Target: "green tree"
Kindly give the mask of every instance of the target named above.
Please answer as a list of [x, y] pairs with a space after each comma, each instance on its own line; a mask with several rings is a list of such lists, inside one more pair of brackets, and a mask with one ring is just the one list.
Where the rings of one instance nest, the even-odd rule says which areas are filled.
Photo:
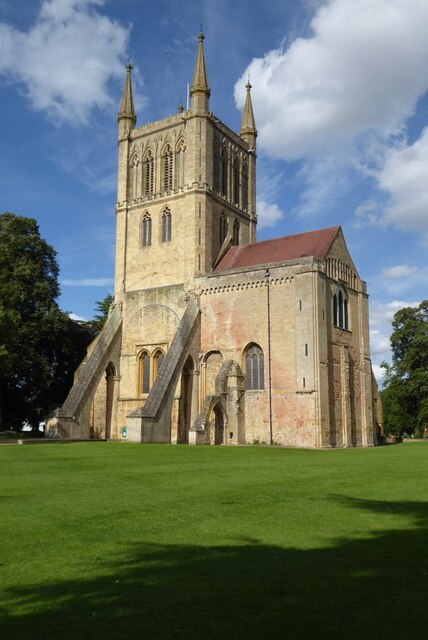
[[386, 371], [386, 376], [384, 388], [381, 394], [383, 404], [385, 432], [400, 435], [404, 433], [414, 433], [420, 436], [428, 425], [428, 300], [424, 300], [417, 308], [407, 307], [399, 310], [394, 317], [391, 339], [392, 355], [392, 365], [382, 364]]
[[89, 328], [74, 321], [58, 307], [56, 300], [59, 294], [58, 275], [59, 271], [54, 249], [40, 237], [37, 221], [5, 212], [0, 217], [0, 429], [19, 429], [26, 420], [35, 429], [51, 407], [62, 403], [72, 383], [73, 372], [82, 358], [91, 336]]
[[111, 294], [107, 294], [105, 298], [100, 301], [96, 301], [95, 306], [95, 311], [97, 312], [92, 320], [88, 323], [94, 333], [94, 337], [101, 331], [106, 320], [108, 315], [109, 310], [114, 298]]

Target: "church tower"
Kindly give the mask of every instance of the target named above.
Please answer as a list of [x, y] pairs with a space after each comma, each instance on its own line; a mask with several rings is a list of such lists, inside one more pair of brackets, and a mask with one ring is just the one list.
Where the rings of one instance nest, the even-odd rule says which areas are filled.
[[187, 288], [195, 276], [209, 273], [230, 246], [254, 242], [256, 235], [255, 172], [255, 145], [256, 133], [249, 86], [240, 135], [236, 134], [217, 118], [209, 109], [210, 94], [203, 46], [204, 36], [201, 31], [190, 94], [190, 108], [156, 122], [137, 127], [132, 95], [131, 64], [127, 64], [125, 84], [118, 119], [119, 170], [118, 177], [115, 294], [116, 300], [122, 299], [126, 292], [147, 288], [181, 283]]

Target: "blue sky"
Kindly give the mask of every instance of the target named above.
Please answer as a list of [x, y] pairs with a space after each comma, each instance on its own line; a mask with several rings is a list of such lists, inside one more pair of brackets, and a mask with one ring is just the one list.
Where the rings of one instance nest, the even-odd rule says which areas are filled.
[[254, 110], [258, 131], [258, 240], [340, 224], [360, 275], [367, 281], [370, 298], [372, 357], [376, 374], [381, 360], [389, 358], [390, 323], [394, 312], [404, 305], [415, 304], [427, 297], [428, 197], [428, 0], [401, 0], [267, 0], [264, 4], [250, 0], [157, 0], [0, 0], [0, 209], [37, 219], [43, 237], [57, 250], [61, 273], [61, 308], [83, 318], [92, 318], [95, 302], [113, 290], [116, 179], [117, 117], [128, 55], [132, 55], [134, 91], [139, 125], [174, 113], [192, 78], [199, 29], [202, 22], [212, 110], [232, 128], [239, 129], [247, 76], [251, 77]]

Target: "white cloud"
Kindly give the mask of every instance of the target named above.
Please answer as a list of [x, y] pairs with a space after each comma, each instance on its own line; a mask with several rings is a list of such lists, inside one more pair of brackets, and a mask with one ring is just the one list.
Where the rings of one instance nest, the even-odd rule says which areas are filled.
[[87, 319], [72, 312], [68, 314], [71, 319], [76, 321], [85, 322], [87, 321]]
[[395, 266], [384, 268], [382, 272], [382, 277], [390, 279], [391, 278], [405, 278], [413, 275], [418, 272], [417, 267], [413, 267], [406, 265], [395, 265]]
[[274, 227], [278, 221], [284, 217], [283, 213], [277, 204], [270, 204], [263, 200], [258, 199], [257, 202], [258, 224], [257, 225], [258, 229], [261, 229], [269, 227]]
[[105, 4], [105, 0], [44, 0], [37, 19], [27, 32], [19, 31], [5, 23], [0, 23], [0, 74], [7, 76], [8, 80], [20, 84], [35, 110], [45, 112], [56, 123], [62, 122], [83, 123], [87, 121], [90, 111], [95, 108], [102, 109], [112, 104], [108, 84], [111, 79], [124, 77], [122, 61], [125, 54], [130, 29], [96, 11]]
[[426, 25], [428, 21], [428, 3], [424, 0], [412, 0], [410, 11], [408, 0], [334, 0], [330, 0], [319, 9], [311, 23], [313, 38], [297, 38], [286, 50], [278, 49], [269, 52], [262, 58], [254, 58], [234, 87], [236, 104], [243, 107], [245, 82], [249, 72], [254, 87], [253, 98], [261, 148], [271, 155], [287, 159], [300, 158], [322, 153], [356, 139], [370, 131], [385, 139], [399, 133], [407, 117], [414, 111], [417, 100], [428, 88], [428, 40], [426, 36]]
[[378, 185], [389, 197], [389, 202], [386, 208], [384, 216], [385, 222], [389, 223], [404, 231], [415, 231], [423, 234], [426, 243], [428, 240], [428, 126], [417, 141], [410, 145], [404, 144], [388, 150], [385, 155], [384, 164], [377, 174]]
[[367, 200], [358, 206], [355, 211], [355, 216], [357, 220], [354, 226], [357, 228], [361, 228], [367, 226], [372, 226], [380, 224], [382, 207], [376, 201], [372, 200]]
[[81, 279], [61, 279], [60, 284], [64, 286], [81, 287], [102, 287], [111, 286], [114, 284], [114, 280], [111, 278], [85, 278]]
[[378, 384], [382, 384], [382, 381], [385, 374], [385, 370], [379, 365], [376, 364], [372, 364], [372, 367], [373, 373], [378, 383]]

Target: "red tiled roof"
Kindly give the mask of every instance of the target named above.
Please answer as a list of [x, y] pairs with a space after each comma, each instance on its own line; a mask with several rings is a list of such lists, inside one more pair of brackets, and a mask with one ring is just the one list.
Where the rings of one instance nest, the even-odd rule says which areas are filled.
[[254, 243], [232, 247], [228, 250], [215, 269], [216, 272], [286, 261], [298, 259], [304, 256], [312, 256], [321, 260], [325, 258], [332, 243], [340, 229], [338, 226], [328, 228]]

